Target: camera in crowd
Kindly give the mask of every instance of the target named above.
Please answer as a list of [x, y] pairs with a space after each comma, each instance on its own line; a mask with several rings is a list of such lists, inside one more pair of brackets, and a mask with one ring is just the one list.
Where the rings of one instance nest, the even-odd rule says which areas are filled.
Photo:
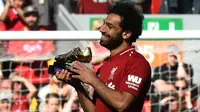
[[64, 69], [68, 70], [71, 74], [72, 75], [77, 75], [77, 74], [70, 70], [73, 68], [70, 66], [70, 62], [71, 63], [74, 61], [79, 61], [84, 63], [88, 63], [90, 62], [92, 58], [92, 54], [91, 49], [90, 47], [85, 48], [87, 49], [82, 50], [78, 47], [76, 48], [75, 48], [64, 54], [57, 55], [55, 58], [56, 62], [54, 62], [54, 64], [49, 66], [48, 70], [49, 74], [55, 75], [57, 71]]

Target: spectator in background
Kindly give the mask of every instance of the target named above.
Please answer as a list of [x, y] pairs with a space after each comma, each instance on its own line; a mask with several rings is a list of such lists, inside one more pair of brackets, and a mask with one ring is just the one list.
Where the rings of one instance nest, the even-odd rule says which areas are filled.
[[73, 92], [74, 91], [75, 91], [73, 87], [71, 85], [65, 84], [58, 80], [54, 77], [52, 77], [51, 82], [47, 85], [43, 87], [41, 87], [38, 93], [38, 97], [39, 97], [41, 101], [40, 104], [40, 111], [42, 111], [43, 106], [44, 108], [45, 99], [46, 95], [51, 93], [55, 93], [62, 97], [62, 98], [66, 98], [66, 99], [71, 97], [71, 96]]
[[[167, 50], [167, 54], [168, 58], [167, 62], [159, 66], [154, 69], [154, 74], [152, 79], [153, 83], [153, 86], [151, 91], [157, 93], [161, 93], [152, 98], [152, 103], [157, 103], [160, 101], [157, 99], [162, 99], [164, 94], [170, 94], [172, 90], [173, 91], [176, 91], [175, 84], [177, 78], [183, 78], [188, 81], [187, 82], [189, 85], [189, 87], [193, 86], [192, 78], [193, 76], [193, 69], [191, 65], [189, 64], [184, 63], [181, 59], [180, 54], [180, 49], [177, 45], [173, 44], [172, 44], [168, 46]], [[153, 106], [152, 104], [152, 111], [156, 111], [157, 109], [154, 104]]]
[[[12, 99], [14, 103], [12, 104], [11, 111], [27, 111], [29, 110], [29, 106], [32, 99], [35, 95], [35, 94], [37, 91], [37, 90], [33, 84], [32, 84], [27, 80], [19, 75], [15, 74], [12, 74], [10, 78], [12, 82]], [[24, 90], [24, 88], [27, 88], [28, 89], [28, 93], [27, 94]]]
[[11, 83], [9, 79], [7, 79], [3, 78], [0, 82], [0, 112], [10, 112], [11, 110], [11, 101], [12, 97], [11, 88]]
[[64, 103], [63, 107], [62, 112], [83, 112], [83, 108], [82, 110], [80, 103], [78, 99], [77, 92], [75, 91], [73, 91], [70, 98], [68, 98], [68, 100], [64, 102], [62, 103]]
[[23, 22], [24, 22], [23, 10], [24, 0], [6, 0], [6, 3], [2, 13], [1, 13], [0, 17], [0, 21], [4, 21], [3, 22], [7, 28], [7, 30], [16, 30], [20, 29], [24, 26]]
[[190, 14], [192, 13], [193, 1], [194, 0], [162, 0], [161, 6], [160, 9], [160, 14]]
[[[174, 44], [172, 44], [168, 46], [167, 50], [167, 54], [168, 58], [167, 62], [160, 66], [155, 68], [154, 71], [153, 80], [156, 91], [161, 92], [166, 92], [172, 90], [173, 90], [173, 86], [175, 83], [176, 78], [185, 78], [188, 82], [191, 88], [192, 83], [193, 71], [193, 70], [192, 66], [183, 62], [180, 57], [180, 48], [176, 45]], [[168, 87], [165, 86], [168, 85]], [[165, 87], [167, 88], [162, 88]]]
[[46, 98], [45, 106], [46, 107], [44, 107], [42, 112], [60, 112], [60, 109], [59, 108], [61, 103], [60, 98], [60, 96], [56, 93], [49, 93], [48, 95], [47, 93], [45, 100]]
[[5, 1], [4, 0], [0, 0], [0, 16], [3, 11], [4, 7], [4, 3]]
[[108, 9], [112, 4], [113, 6], [112, 1], [113, 0], [79, 0], [77, 10], [76, 12], [80, 14], [106, 14]]
[[152, 0], [151, 5], [151, 14], [159, 14], [160, 12], [160, 10], [161, 4], [163, 0]]
[[10, 112], [11, 110], [11, 96], [10, 96], [6, 93], [1, 91], [0, 94], [0, 112]]
[[0, 22], [0, 31], [6, 31], [6, 27], [4, 23], [2, 22]]
[[[25, 78], [31, 82], [37, 87], [43, 86], [43, 83], [45, 86], [48, 82], [49, 84], [49, 77], [47, 69], [47, 61], [45, 60], [39, 60], [39, 59], [36, 61], [30, 59], [34, 57], [34, 58], [44, 56], [51, 56], [54, 51], [55, 50], [53, 41], [47, 41], [49, 40], [44, 41], [40, 40], [31, 40], [27, 41], [19, 40], [13, 40], [8, 43], [8, 49], [7, 53], [12, 56], [21, 61], [15, 61], [16, 66], [14, 67], [14, 71], [16, 72], [20, 72], [24, 78]], [[25, 26], [17, 30], [22, 31], [36, 31], [41, 30], [39, 31], [44, 31], [45, 29], [38, 26], [39, 14], [38, 9], [35, 7], [31, 5], [30, 5], [24, 8], [24, 16]]]
[[193, 0], [193, 7], [192, 8], [193, 14], [200, 14], [200, 0]]
[[58, 8], [58, 4], [59, 0], [31, 0], [32, 4], [36, 7], [37, 7], [37, 8], [39, 12], [39, 22], [38, 24], [46, 29], [51, 30], [56, 30], [56, 18], [58, 11], [57, 12]]
[[[151, 13], [151, 0], [128, 0], [126, 1], [132, 2], [135, 7], [141, 12], [145, 14], [147, 14]], [[125, 1], [127, 0], [123, 0]]]
[[27, 31], [32, 30], [30, 31], [37, 30], [35, 31], [41, 30], [45, 30], [43, 29], [38, 26], [39, 14], [38, 9], [35, 7], [30, 5], [30, 6], [25, 7], [24, 10], [24, 17], [25, 25], [23, 29], [18, 29], [23, 31]]
[[10, 91], [11, 89], [11, 83], [9, 79], [2, 78], [0, 82], [0, 91]]
[[[170, 111], [175, 112], [183, 112], [181, 111], [188, 112], [194, 112], [195, 110], [194, 108], [196, 101], [194, 102], [192, 102], [191, 95], [191, 88], [188, 87], [188, 84], [186, 80], [182, 78], [181, 79], [177, 79], [175, 83], [175, 85], [176, 91], [174, 91], [170, 94], [168, 95], [170, 96], [167, 96], [161, 99], [159, 103], [161, 106], [160, 110], [162, 111], [160, 112], [166, 112]], [[157, 111], [159, 110], [158, 108]], [[155, 110], [154, 112], [156, 112]]]

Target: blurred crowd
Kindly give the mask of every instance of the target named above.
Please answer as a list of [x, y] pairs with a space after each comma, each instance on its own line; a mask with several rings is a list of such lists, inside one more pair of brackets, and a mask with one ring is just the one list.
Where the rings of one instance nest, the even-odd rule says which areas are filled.
[[[19, 60], [7, 60], [1, 62], [0, 81], [0, 112], [24, 112], [28, 111], [35, 112], [37, 111], [42, 112], [83, 112], [81, 107], [77, 98], [77, 94], [73, 87], [56, 79], [55, 77], [48, 74], [48, 67], [53, 61], [48, 59], [44, 60], [20, 60], [32, 56], [40, 56], [52, 55], [56, 50], [55, 45], [53, 41], [19, 41], [13, 40], [11, 41], [1, 41], [0, 46], [5, 52], [0, 52], [0, 56], [7, 55], [11, 56]], [[0, 31], [39, 31], [56, 30], [56, 16], [58, 12], [57, 8], [59, 4], [63, 4], [70, 13], [83, 14], [106, 14], [107, 9], [118, 2], [130, 2], [142, 12], [146, 14], [200, 14], [200, 0], [0, 0]], [[181, 50], [177, 45], [171, 44], [166, 51], [168, 58], [164, 64], [152, 69], [153, 69], [152, 80], [152, 86], [146, 99], [143, 111], [146, 112], [196, 112], [200, 111], [200, 90], [199, 85], [193, 83], [193, 69], [192, 65], [184, 62], [180, 55]], [[90, 41], [88, 45], [92, 50], [93, 57], [91, 63], [91, 64], [95, 72], [102, 65], [102, 61], [109, 56], [109, 51], [99, 45], [99, 41]], [[93, 22], [92, 30], [99, 30], [104, 21], [98, 20]], [[86, 84], [83, 84], [87, 90], [92, 99], [93, 88]]]
[[118, 2], [128, 2], [134, 5], [137, 9], [146, 14], [199, 14], [200, 12], [200, 0], [0, 0], [0, 30], [24, 31], [31, 30], [56, 30], [56, 17], [58, 13], [58, 5], [61, 4], [71, 13], [82, 14], [106, 14], [107, 9], [108, 9]]

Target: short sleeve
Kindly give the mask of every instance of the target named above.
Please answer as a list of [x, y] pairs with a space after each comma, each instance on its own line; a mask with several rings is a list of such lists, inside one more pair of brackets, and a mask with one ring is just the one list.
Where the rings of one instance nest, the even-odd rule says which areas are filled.
[[141, 91], [142, 87], [143, 89], [149, 88], [148, 87], [143, 88], [144, 86], [149, 86], [147, 82], [149, 82], [151, 79], [151, 69], [149, 64], [144, 58], [138, 57], [140, 58], [137, 58], [133, 60], [129, 60], [126, 65], [121, 84], [120, 85], [120, 91], [128, 92], [134, 95], [134, 96], [138, 96], [138, 95]]

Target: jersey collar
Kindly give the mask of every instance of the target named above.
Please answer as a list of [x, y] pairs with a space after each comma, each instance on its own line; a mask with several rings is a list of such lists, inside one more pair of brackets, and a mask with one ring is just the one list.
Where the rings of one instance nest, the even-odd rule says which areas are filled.
[[115, 55], [110, 57], [109, 61], [110, 59], [110, 61], [116, 58], [118, 58], [123, 55], [130, 51], [135, 51], [135, 47], [133, 46], [128, 46], [128, 47], [124, 49]]

